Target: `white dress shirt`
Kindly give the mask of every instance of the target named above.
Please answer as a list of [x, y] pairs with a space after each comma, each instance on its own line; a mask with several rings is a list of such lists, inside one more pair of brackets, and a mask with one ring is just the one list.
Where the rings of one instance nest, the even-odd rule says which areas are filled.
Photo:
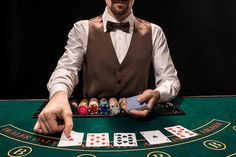
[[[79, 81], [78, 72], [81, 70], [84, 56], [86, 53], [88, 37], [88, 28], [89, 20], [82, 20], [75, 23], [68, 35], [68, 39], [64, 54], [59, 60], [56, 68], [54, 72], [53, 72], [47, 85], [48, 89], [50, 93], [50, 98], [56, 91], [65, 91], [69, 96], [72, 94], [74, 87]], [[177, 72], [172, 61], [166, 39], [164, 34], [161, 28], [155, 24], [151, 23], [152, 33], [152, 41], [153, 47], [152, 58], [155, 74], [155, 80], [156, 88], [160, 93], [160, 102], [168, 101], [174, 98], [178, 93], [180, 89], [180, 84], [179, 80], [177, 76]], [[123, 61], [128, 51], [132, 36], [134, 27], [134, 16], [132, 11], [131, 13], [123, 22], [130, 22], [130, 33], [126, 33], [120, 30], [117, 30], [110, 32], [111, 39], [118, 59], [120, 63]], [[109, 15], [106, 8], [103, 14], [102, 19], [103, 17], [104, 32], [106, 32], [106, 23], [108, 20], [114, 22], [119, 22]]]

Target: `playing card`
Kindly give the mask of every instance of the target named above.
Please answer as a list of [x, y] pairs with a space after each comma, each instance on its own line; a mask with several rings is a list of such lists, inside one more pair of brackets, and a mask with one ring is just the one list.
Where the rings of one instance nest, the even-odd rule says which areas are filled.
[[133, 109], [139, 110], [147, 108], [147, 103], [143, 102], [145, 103], [141, 103], [137, 101], [137, 97], [139, 96], [131, 96], [133, 97], [129, 97], [125, 100], [127, 100], [127, 110], [129, 111]]
[[60, 140], [58, 144], [58, 147], [73, 146], [78, 146], [82, 145], [82, 144], [84, 133], [80, 133], [73, 131], [71, 131], [71, 137], [69, 138], [66, 137], [63, 131], [60, 139]]
[[172, 141], [166, 137], [161, 131], [157, 130], [152, 130], [154, 131], [144, 131], [140, 132], [145, 139], [149, 142], [149, 144], [153, 145], [158, 144], [167, 143]]
[[136, 138], [135, 133], [114, 133], [114, 141], [113, 139], [114, 143], [113, 141], [114, 146], [125, 146], [130, 147], [137, 146], [137, 142]]
[[191, 131], [184, 127], [180, 125], [175, 125], [177, 126], [167, 127], [165, 128], [166, 130], [173, 134], [182, 139], [187, 138], [193, 137], [198, 135], [199, 134], [192, 132], [194, 131]]
[[98, 147], [109, 146], [109, 134], [107, 133], [88, 133], [87, 136], [86, 143], [86, 147]]

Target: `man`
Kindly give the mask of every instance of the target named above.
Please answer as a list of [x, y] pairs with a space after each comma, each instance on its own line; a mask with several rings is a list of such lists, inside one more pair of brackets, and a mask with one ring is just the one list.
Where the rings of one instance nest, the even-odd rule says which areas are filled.
[[[52, 134], [63, 130], [68, 138], [73, 127], [72, 114], [69, 104], [68, 99], [78, 81], [78, 72], [83, 67], [84, 76], [83, 93], [85, 97], [94, 97], [109, 96], [126, 97], [139, 94], [138, 101], [142, 102], [146, 101], [150, 110], [156, 102], [168, 101], [174, 98], [178, 93], [180, 89], [180, 83], [177, 76], [177, 72], [172, 61], [164, 34], [160, 27], [156, 25], [134, 17], [132, 10], [134, 0], [106, 0], [106, 8], [103, 15], [89, 20], [85, 20], [75, 23], [68, 36], [69, 37], [65, 52], [59, 61], [57, 66], [48, 83], [48, 88], [50, 92], [50, 101], [40, 114], [34, 128], [35, 132], [43, 134]], [[149, 71], [151, 62], [154, 68], [155, 76], [156, 89], [146, 89]], [[135, 117], [145, 117], [148, 113], [148, 109], [143, 110], [132, 110], [128, 113]], [[65, 120], [63, 125], [59, 125], [56, 120], [58, 118]], [[115, 28], [114, 23], [120, 23]], [[126, 104], [123, 108], [126, 109]]]

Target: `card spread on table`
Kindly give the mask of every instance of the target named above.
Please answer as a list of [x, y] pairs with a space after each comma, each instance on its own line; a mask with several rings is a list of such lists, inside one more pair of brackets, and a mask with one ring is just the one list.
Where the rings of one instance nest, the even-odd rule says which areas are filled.
[[151, 131], [142, 131], [140, 132], [144, 138], [148, 141], [148, 143], [152, 145], [166, 143], [170, 142], [172, 141], [161, 132], [162, 131], [157, 130], [153, 130]]
[[192, 132], [194, 131], [191, 131], [184, 127], [180, 125], [175, 125], [177, 126], [167, 127], [165, 128], [166, 130], [173, 134], [181, 139], [183, 139], [193, 137], [198, 135], [199, 134]]
[[60, 140], [58, 144], [58, 147], [74, 146], [78, 146], [82, 145], [83, 137], [84, 137], [84, 133], [74, 132], [76, 131], [71, 131], [71, 137], [69, 138], [66, 137], [63, 131], [60, 139]]
[[87, 136], [86, 143], [86, 147], [98, 147], [109, 146], [109, 134], [107, 133], [88, 133]]
[[127, 100], [127, 110], [129, 111], [133, 109], [140, 110], [147, 108], [147, 103], [143, 102], [145, 103], [141, 103], [137, 101], [137, 97], [139, 96], [131, 96], [133, 97], [129, 97], [125, 100]]
[[113, 145], [116, 146], [121, 146], [132, 147], [137, 146], [137, 142], [136, 138], [135, 133], [114, 133]]

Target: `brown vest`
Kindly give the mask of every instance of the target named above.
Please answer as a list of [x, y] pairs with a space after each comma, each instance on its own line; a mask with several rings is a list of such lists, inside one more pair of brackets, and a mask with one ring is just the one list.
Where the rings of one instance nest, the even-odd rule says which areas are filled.
[[83, 73], [84, 87], [83, 91], [85, 97], [108, 97], [112, 96], [119, 97], [126, 97], [139, 94], [143, 92], [147, 87], [148, 78], [149, 74], [149, 70], [152, 60], [152, 44], [151, 25], [147, 22], [137, 18], [135, 20], [135, 26], [130, 46], [123, 62], [120, 64], [118, 60], [112, 43], [111, 38], [109, 33], [104, 33], [103, 24], [101, 16], [94, 18], [89, 20], [89, 32], [87, 50], [84, 60], [83, 67]]

